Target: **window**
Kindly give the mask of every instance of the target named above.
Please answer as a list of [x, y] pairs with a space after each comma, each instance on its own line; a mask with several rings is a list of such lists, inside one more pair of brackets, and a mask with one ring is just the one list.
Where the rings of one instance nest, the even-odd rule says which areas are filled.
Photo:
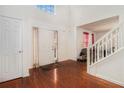
[[89, 41], [89, 33], [87, 32], [83, 32], [83, 47], [86, 48], [88, 47]]
[[[88, 32], [83, 32], [83, 46], [84, 48], [87, 48], [89, 44], [91, 42], [91, 44], [94, 44], [94, 34], [92, 33], [92, 34], [90, 34]], [[91, 37], [91, 41], [89, 40], [89, 37]], [[90, 42], [89, 41], [90, 41]]]
[[48, 13], [53, 14], [54, 14], [55, 10], [55, 6], [53, 5], [37, 5], [36, 7], [41, 10]]

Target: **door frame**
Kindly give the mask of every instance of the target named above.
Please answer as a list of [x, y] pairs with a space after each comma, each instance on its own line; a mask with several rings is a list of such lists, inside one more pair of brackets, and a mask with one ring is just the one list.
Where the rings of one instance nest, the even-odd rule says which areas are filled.
[[[59, 31], [58, 30], [48, 29], [43, 27], [40, 27], [40, 26], [32, 26], [32, 45], [33, 47], [32, 47], [33, 54], [32, 54], [33, 58], [32, 59], [33, 61], [32, 61], [32, 68], [33, 68], [33, 63], [34, 63], [34, 30], [33, 30], [34, 28], [37, 28], [38, 29], [38, 40], [39, 40], [39, 29], [48, 30], [48, 31], [56, 32], [57, 31], [57, 51], [56, 52], [57, 55], [56, 56], [57, 58], [54, 58], [55, 62], [56, 62], [56, 59], [58, 61], [58, 49], [59, 48], [58, 45], [59, 43], [58, 43], [59, 42], [59, 37], [58, 36], [59, 36]], [[39, 56], [39, 53], [38, 53]], [[39, 67], [39, 66], [36, 66]], [[39, 59], [38, 60], [39, 61]], [[53, 33], [54, 34], [54, 33]], [[39, 44], [38, 45], [39, 45]], [[39, 47], [38, 47], [39, 48]], [[38, 50], [39, 50], [39, 49]], [[38, 58], [39, 58], [39, 57]], [[38, 64], [39, 64], [39, 63]]]

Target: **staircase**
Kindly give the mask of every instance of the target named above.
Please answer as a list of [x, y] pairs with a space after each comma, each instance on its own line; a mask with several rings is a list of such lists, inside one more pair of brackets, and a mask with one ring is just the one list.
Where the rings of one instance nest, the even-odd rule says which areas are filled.
[[[121, 67], [122, 63], [124, 63], [124, 62], [119, 63], [120, 61], [118, 62], [112, 62], [112, 60], [115, 56], [118, 60], [122, 59], [121, 61], [124, 61], [124, 57], [118, 56], [120, 55], [116, 55], [120, 53], [124, 50], [124, 24], [120, 24], [118, 25], [110, 31], [103, 36], [97, 41], [92, 45], [89, 45], [87, 53], [87, 71], [88, 73], [101, 78], [108, 80], [121, 85], [124, 85], [124, 79], [118, 77], [124, 77], [124, 73], [119, 72], [123, 70], [124, 66], [124, 64], [122, 68]], [[122, 75], [123, 76], [118, 76], [118, 75]], [[123, 54], [124, 54], [123, 52], [122, 55], [124, 56]], [[117, 69], [117, 71], [114, 70]], [[114, 71], [116, 72], [111, 72]], [[122, 69], [119, 69], [120, 68]], [[106, 70], [107, 69], [109, 70]]]

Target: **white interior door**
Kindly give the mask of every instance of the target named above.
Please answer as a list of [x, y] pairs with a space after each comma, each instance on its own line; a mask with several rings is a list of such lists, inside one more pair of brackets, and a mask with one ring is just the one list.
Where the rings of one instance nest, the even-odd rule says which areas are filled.
[[54, 58], [54, 54], [53, 43], [54, 35], [53, 31], [41, 30], [39, 30], [39, 64], [40, 66], [50, 64], [55, 62]]
[[2, 82], [17, 78], [21, 77], [22, 69], [22, 54], [21, 49], [22, 51], [21, 38], [21, 22], [22, 21], [11, 18], [0, 16], [0, 82]]

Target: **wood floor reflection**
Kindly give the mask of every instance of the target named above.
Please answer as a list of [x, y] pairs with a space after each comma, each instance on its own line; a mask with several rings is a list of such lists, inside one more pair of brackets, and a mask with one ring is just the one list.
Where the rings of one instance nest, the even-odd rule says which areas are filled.
[[75, 62], [77, 61], [67, 60], [69, 61], [60, 62], [60, 66], [56, 68], [47, 70], [43, 70], [42, 67], [37, 69], [34, 69], [30, 70], [30, 76], [25, 78], [22, 78], [10, 81], [3, 83], [0, 84], [0, 87], [3, 88], [118, 88], [122, 86], [120, 86], [115, 84], [107, 81], [90, 75], [86, 73], [86, 65], [85, 63]]

